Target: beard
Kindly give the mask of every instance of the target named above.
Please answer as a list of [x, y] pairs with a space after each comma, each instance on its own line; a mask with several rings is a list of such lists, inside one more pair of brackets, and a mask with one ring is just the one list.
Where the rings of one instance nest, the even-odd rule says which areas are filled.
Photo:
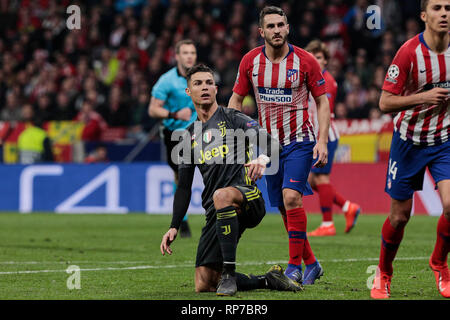
[[283, 47], [286, 42], [287, 36], [281, 36], [281, 39], [282, 41], [276, 44], [274, 40], [278, 40], [276, 39], [265, 38], [265, 41], [272, 47], [276, 49]]

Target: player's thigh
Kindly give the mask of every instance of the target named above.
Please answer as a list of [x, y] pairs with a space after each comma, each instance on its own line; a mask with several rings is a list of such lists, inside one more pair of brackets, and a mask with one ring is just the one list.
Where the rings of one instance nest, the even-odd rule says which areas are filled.
[[403, 200], [411, 199], [415, 191], [422, 189], [425, 170], [427, 165], [430, 161], [426, 153], [427, 152], [426, 147], [423, 147], [414, 145], [409, 141], [405, 141], [400, 138], [398, 133], [394, 132], [392, 140], [388, 165], [387, 169], [385, 191], [394, 199], [402, 201]]
[[266, 214], [265, 203], [260, 190], [256, 186], [252, 185], [239, 185], [234, 187], [242, 194], [243, 201], [240, 207], [241, 211], [238, 215], [239, 222], [240, 228], [240, 234], [247, 228], [253, 228], [257, 226], [262, 220]]
[[447, 219], [450, 220], [450, 179], [444, 179], [446, 180], [442, 180], [437, 183], [438, 188], [441, 198], [443, 208], [443, 212], [446, 216]]
[[[282, 189], [291, 189], [296, 191], [302, 195], [309, 195], [313, 194], [311, 187], [308, 182], [308, 178], [311, 168], [313, 160], [312, 156], [313, 152], [314, 142], [304, 142], [300, 143], [296, 143], [290, 146], [289, 153], [284, 162], [283, 182]], [[284, 197], [284, 190], [283, 195]]]
[[266, 175], [264, 176], [266, 183], [269, 200], [272, 207], [278, 207], [283, 205], [282, 187], [283, 183], [283, 172], [284, 174], [283, 163], [281, 159], [280, 166], [278, 170], [275, 174], [271, 175]]
[[442, 203], [444, 208], [444, 212], [448, 211], [450, 199], [450, 191], [449, 187], [450, 181], [450, 140], [445, 143], [440, 145], [430, 147], [429, 152], [431, 158], [432, 156], [432, 160], [429, 164], [428, 167], [433, 178], [439, 190], [441, 197]]
[[216, 190], [213, 195], [213, 199], [214, 205], [217, 211], [218, 210], [224, 208], [228, 206], [240, 207], [243, 203], [244, 202], [244, 198], [242, 194], [237, 188], [233, 187], [227, 187], [225, 188], [221, 188]]
[[218, 283], [220, 279], [221, 273], [221, 266], [217, 264], [212, 264], [206, 265], [196, 267], [195, 272], [195, 288], [196, 292], [215, 292]]

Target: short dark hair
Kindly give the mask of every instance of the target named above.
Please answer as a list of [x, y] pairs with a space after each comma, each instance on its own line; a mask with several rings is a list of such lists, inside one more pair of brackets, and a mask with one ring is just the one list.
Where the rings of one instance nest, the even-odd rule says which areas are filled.
[[313, 54], [314, 55], [318, 53], [322, 53], [326, 61], [327, 60], [328, 61], [330, 57], [330, 55], [329, 51], [327, 47], [322, 41], [318, 40], [313, 40], [306, 46], [305, 50]]
[[175, 50], [176, 54], [178, 54], [182, 45], [191, 45], [195, 46], [195, 44], [193, 40], [189, 39], [179, 40], [175, 45]]
[[421, 0], [420, 7], [421, 7], [421, 11], [426, 11], [426, 8], [429, 2], [429, 0]]
[[281, 8], [274, 6], [266, 6], [261, 10], [259, 18], [259, 26], [262, 27], [263, 27], [264, 19], [265, 16], [269, 14], [277, 14], [285, 18], [287, 24], [287, 17], [285, 13]]
[[199, 63], [201, 64], [197, 64], [187, 70], [186, 75], [187, 82], [189, 83], [192, 75], [198, 72], [207, 72], [214, 76], [214, 73], [211, 68], [204, 64]]

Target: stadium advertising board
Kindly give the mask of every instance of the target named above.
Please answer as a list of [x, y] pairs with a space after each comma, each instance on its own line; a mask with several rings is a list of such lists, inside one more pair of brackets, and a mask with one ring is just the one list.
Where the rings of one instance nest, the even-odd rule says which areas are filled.
[[[170, 168], [165, 164], [133, 163], [135, 164], [83, 164], [11, 165], [0, 166], [0, 173], [6, 183], [0, 185], [0, 211], [18, 211], [23, 213], [36, 212], [77, 213], [107, 213], [122, 214], [130, 212], [145, 212], [155, 214], [164, 214], [171, 213], [174, 193], [173, 174]], [[336, 164], [331, 177], [344, 196], [349, 195], [362, 206], [364, 213], [387, 213], [389, 209], [389, 197], [383, 192], [385, 180], [386, 164]], [[424, 190], [415, 194], [415, 213], [438, 215], [442, 212], [438, 195], [431, 178], [428, 172], [425, 177]], [[194, 178], [191, 203], [188, 212], [199, 214], [204, 212], [200, 202], [203, 189], [201, 174], [197, 171]], [[321, 212], [315, 195], [305, 197], [304, 204], [309, 213]], [[278, 212], [277, 208], [270, 207], [264, 180], [259, 180], [258, 185], [262, 192], [268, 212]]]

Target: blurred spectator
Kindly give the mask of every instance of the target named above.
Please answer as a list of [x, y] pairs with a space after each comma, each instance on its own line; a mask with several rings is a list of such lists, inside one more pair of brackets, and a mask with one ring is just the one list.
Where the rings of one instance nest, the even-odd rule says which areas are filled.
[[38, 97], [37, 102], [35, 107], [36, 113], [36, 119], [37, 117], [41, 123], [46, 122], [53, 119], [54, 114], [54, 110], [51, 98], [49, 94], [42, 94], [42, 95]]
[[373, 109], [379, 111], [379, 106], [380, 92], [379, 88], [375, 86], [371, 86], [368, 91], [367, 102], [362, 108], [361, 113], [361, 118], [370, 118]]
[[102, 132], [107, 129], [107, 125], [105, 121], [101, 115], [97, 112], [93, 110], [93, 105], [89, 100], [85, 100], [82, 104], [81, 109], [77, 115], [73, 120], [83, 122], [84, 126], [81, 139], [84, 141], [99, 141], [101, 137]]
[[74, 107], [67, 93], [63, 92], [59, 92], [56, 98], [56, 102], [53, 120], [72, 120], [75, 116], [76, 115]]
[[108, 125], [112, 127], [119, 126], [127, 126], [129, 123], [129, 111], [122, 95], [121, 90], [119, 86], [115, 85], [111, 89], [108, 99], [108, 101], [103, 108], [99, 110], [103, 117], [106, 121]]
[[6, 103], [5, 107], [1, 110], [0, 117], [2, 121], [19, 121], [21, 118], [21, 103], [16, 93], [12, 92], [11, 92], [6, 95]]
[[109, 162], [107, 149], [106, 145], [102, 144], [99, 144], [92, 152], [87, 155], [84, 162], [87, 163], [102, 163]]
[[130, 129], [127, 137], [142, 140], [158, 121], [148, 115], [148, 107], [150, 99], [150, 94], [146, 91], [142, 91], [139, 95], [137, 100], [133, 101], [130, 112]]
[[361, 83], [364, 88], [368, 88], [370, 84], [371, 80], [373, 76], [373, 69], [371, 65], [368, 61], [367, 58], [367, 52], [364, 48], [360, 48], [357, 50], [357, 54], [355, 60], [355, 72], [356, 74], [359, 78]]
[[359, 119], [363, 118], [362, 107], [360, 103], [359, 102], [358, 96], [356, 92], [351, 92], [347, 94], [345, 102], [345, 105], [347, 109], [347, 117], [351, 119]]
[[254, 119], [258, 119], [258, 116], [256, 104], [254, 99], [251, 95], [247, 95], [243, 100], [242, 105], [242, 112]]
[[113, 55], [109, 49], [106, 48], [102, 50], [101, 56], [101, 60], [95, 61], [94, 66], [97, 75], [102, 82], [106, 85], [112, 84], [116, 77], [118, 72], [119, 66], [119, 60], [115, 57]]
[[335, 107], [334, 114], [335, 112], [335, 119], [340, 119], [340, 120], [348, 118], [347, 117], [347, 108], [344, 102], [338, 102]]
[[19, 136], [17, 145], [19, 156], [19, 162], [23, 164], [30, 164], [42, 162], [53, 162], [53, 155], [51, 147], [51, 142], [45, 130], [40, 127], [41, 123], [32, 115], [32, 108], [28, 108], [23, 111], [29, 114], [24, 114], [25, 117], [30, 118], [29, 125]]

